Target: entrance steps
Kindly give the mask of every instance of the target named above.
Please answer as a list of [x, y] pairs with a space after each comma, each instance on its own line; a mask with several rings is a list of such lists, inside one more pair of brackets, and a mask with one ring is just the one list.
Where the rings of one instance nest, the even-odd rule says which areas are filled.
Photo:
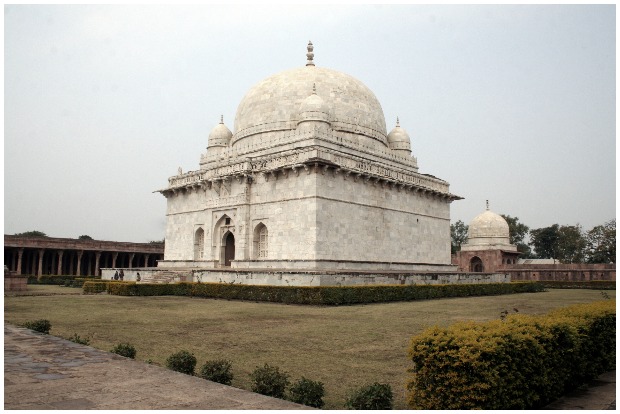
[[151, 274], [145, 274], [141, 281], [137, 283], [164, 284], [186, 281], [186, 275], [182, 273], [170, 271], [158, 271]]

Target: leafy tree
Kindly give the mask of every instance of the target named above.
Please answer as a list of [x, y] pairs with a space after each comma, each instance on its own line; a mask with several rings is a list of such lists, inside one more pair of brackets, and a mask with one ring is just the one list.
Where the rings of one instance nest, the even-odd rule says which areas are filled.
[[38, 231], [29, 231], [21, 233], [16, 233], [15, 236], [26, 237], [48, 237], [44, 232]]
[[527, 258], [531, 257], [531, 248], [525, 241], [530, 229], [526, 224], [520, 223], [518, 217], [512, 217], [508, 215], [500, 215], [505, 219], [508, 224], [509, 228], [509, 233], [510, 243], [517, 246], [517, 250], [522, 253], [521, 258]]
[[450, 224], [451, 244], [451, 253], [454, 254], [461, 249], [461, 245], [467, 242], [468, 234], [468, 226], [464, 224], [460, 219], [454, 224]]
[[94, 240], [91, 236], [87, 235], [82, 235], [77, 238], [80, 240]]
[[559, 229], [559, 224], [555, 224], [546, 228], [535, 229], [530, 231], [530, 245], [534, 248], [536, 258], [557, 258], [558, 251]]
[[583, 234], [582, 227], [578, 224], [575, 226], [560, 226], [558, 230], [557, 257], [562, 263], [583, 263], [585, 256], [586, 240]]
[[615, 263], [616, 255], [616, 221], [614, 219], [602, 225], [596, 226], [586, 233], [586, 261], [589, 263]]

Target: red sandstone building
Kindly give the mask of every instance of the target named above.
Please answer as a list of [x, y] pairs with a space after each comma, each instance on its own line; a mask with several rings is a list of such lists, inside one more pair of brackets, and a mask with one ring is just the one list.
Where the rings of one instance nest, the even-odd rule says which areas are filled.
[[135, 243], [44, 237], [25, 237], [9, 235], [4, 235], [4, 263], [10, 271], [20, 275], [34, 275], [38, 276], [46, 274], [89, 276], [101, 276], [100, 268], [119, 268], [156, 267], [158, 259], [163, 261], [164, 243]]
[[457, 270], [467, 272], [497, 272], [510, 274], [512, 281], [570, 281], [574, 282], [595, 281], [615, 281], [615, 264], [570, 264], [548, 263], [528, 263], [528, 260], [519, 260], [520, 253], [515, 245], [511, 245], [509, 241], [509, 225], [500, 215], [490, 211], [487, 204], [487, 210], [473, 219], [469, 226], [467, 243], [462, 245], [460, 250], [453, 258], [453, 264], [459, 265]]

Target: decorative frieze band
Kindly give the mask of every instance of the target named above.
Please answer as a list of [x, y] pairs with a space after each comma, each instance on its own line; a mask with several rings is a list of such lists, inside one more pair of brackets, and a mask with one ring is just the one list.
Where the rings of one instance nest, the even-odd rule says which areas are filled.
[[369, 160], [332, 150], [318, 147], [308, 147], [300, 150], [293, 150], [276, 155], [246, 160], [228, 165], [215, 168], [210, 170], [190, 172], [169, 178], [169, 187], [158, 191], [167, 196], [181, 189], [202, 188], [215, 188], [219, 191], [222, 181], [225, 186], [229, 179], [236, 178], [250, 182], [259, 174], [263, 175], [264, 179], [277, 178], [277, 172], [287, 171], [282, 175], [287, 176], [289, 170], [296, 174], [302, 169], [308, 172], [320, 172], [324, 174], [331, 169], [336, 174], [342, 173], [345, 180], [351, 175], [356, 180], [363, 176], [367, 183], [375, 184], [382, 182], [384, 186], [390, 186], [400, 191], [405, 188], [442, 195], [454, 200], [461, 198], [449, 193], [449, 184], [442, 180], [414, 172], [401, 171]]

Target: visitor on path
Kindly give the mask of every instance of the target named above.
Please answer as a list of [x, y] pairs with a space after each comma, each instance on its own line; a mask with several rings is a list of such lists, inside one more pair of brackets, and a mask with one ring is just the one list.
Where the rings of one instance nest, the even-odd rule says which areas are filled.
[[119, 275], [118, 270], [117, 270], [114, 275], [113, 279], [116, 280], [120, 279], [119, 278]]
[[124, 273], [123, 269], [121, 269], [119, 275], [121, 281], [125, 280], [124, 279]]

